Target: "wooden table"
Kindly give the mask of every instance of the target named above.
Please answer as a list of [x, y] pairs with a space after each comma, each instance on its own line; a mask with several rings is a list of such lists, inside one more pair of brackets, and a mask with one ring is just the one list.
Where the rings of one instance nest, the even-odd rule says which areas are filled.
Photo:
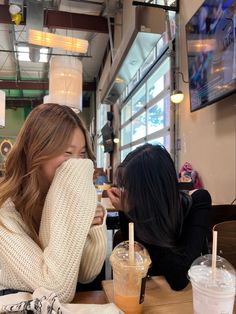
[[90, 291], [80, 292], [76, 293], [72, 302], [72, 303], [89, 304], [104, 304], [108, 303], [105, 295], [104, 291], [100, 290], [102, 291]]
[[[152, 277], [147, 280], [146, 284], [145, 299], [144, 303], [143, 314], [170, 314], [193, 314], [192, 299], [192, 293], [191, 284], [181, 291], [173, 291], [169, 286], [164, 277], [159, 276], [157, 277]], [[102, 282], [103, 289], [108, 302], [114, 302], [113, 287], [113, 280], [106, 280]], [[234, 305], [234, 313], [236, 313], [236, 305]]]

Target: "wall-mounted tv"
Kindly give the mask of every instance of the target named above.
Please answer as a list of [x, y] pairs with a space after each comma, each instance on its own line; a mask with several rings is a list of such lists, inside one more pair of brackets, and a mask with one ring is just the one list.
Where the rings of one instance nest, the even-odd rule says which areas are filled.
[[211, 104], [223, 98], [236, 92], [236, 0], [205, 0], [201, 6], [186, 25], [186, 32], [188, 63], [189, 81], [190, 103], [191, 101], [190, 110], [194, 111]]

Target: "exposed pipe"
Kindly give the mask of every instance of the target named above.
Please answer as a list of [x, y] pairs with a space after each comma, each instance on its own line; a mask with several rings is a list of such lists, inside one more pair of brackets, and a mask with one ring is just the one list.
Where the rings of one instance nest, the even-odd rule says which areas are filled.
[[[43, 53], [39, 53], [43, 55], [54, 56], [66, 56], [79, 57], [88, 58], [92, 58], [92, 56], [90, 55], [82, 55], [78, 54], [78, 55], [71, 54], [67, 54], [51, 53], [45, 53], [41, 52]], [[19, 51], [15, 50], [12, 50], [0, 49], [0, 52], [18, 53], [19, 53]], [[20, 52], [21, 53], [29, 53], [25, 51], [21, 51], [23, 52]]]
[[179, 10], [179, 0], [176, 0], [177, 2], [176, 6], [172, 6], [166, 5], [155, 4], [147, 2], [134, 1], [133, 0], [132, 5], [137, 6], [144, 6], [149, 7], [160, 8], [165, 10], [178, 12]]
[[112, 33], [110, 20], [110, 16], [109, 15], [107, 16], [108, 26], [109, 42], [110, 42], [111, 58], [113, 64], [114, 58], [114, 51], [113, 38]]

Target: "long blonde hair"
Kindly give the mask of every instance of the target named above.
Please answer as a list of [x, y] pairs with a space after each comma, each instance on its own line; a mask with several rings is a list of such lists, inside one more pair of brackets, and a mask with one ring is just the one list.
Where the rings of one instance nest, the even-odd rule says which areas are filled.
[[40, 245], [37, 232], [33, 222], [33, 214], [42, 207], [42, 201], [44, 201], [40, 188], [39, 167], [46, 161], [63, 153], [67, 147], [73, 132], [75, 128], [80, 128], [85, 136], [86, 142], [86, 150], [88, 158], [95, 160], [91, 147], [89, 135], [83, 122], [75, 112], [67, 106], [63, 106], [56, 104], [49, 103], [40, 105], [33, 110], [29, 115], [20, 131], [16, 141], [6, 160], [6, 166], [5, 177], [0, 184], [0, 208], [9, 197], [13, 201], [17, 211], [20, 213], [24, 221], [31, 231], [33, 240]]

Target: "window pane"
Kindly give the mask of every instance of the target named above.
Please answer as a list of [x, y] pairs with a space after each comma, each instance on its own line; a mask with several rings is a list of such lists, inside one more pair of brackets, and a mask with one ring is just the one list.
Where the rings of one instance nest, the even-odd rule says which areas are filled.
[[148, 114], [148, 121], [147, 126], [148, 130], [147, 133], [150, 134], [155, 132], [163, 128], [164, 128], [164, 99], [161, 99], [159, 102], [150, 108], [149, 107]]
[[138, 83], [139, 81], [139, 72], [137, 72], [132, 79], [128, 85], [128, 93], [130, 93], [135, 87]]
[[125, 160], [124, 159], [128, 154], [131, 150], [131, 148], [127, 148], [123, 150], [121, 150], [121, 161]]
[[102, 128], [105, 124], [107, 122], [107, 118], [108, 106], [105, 104], [101, 104], [97, 112], [97, 130], [102, 129]]
[[136, 145], [132, 146], [131, 150], [133, 151], [138, 147], [143, 145], [144, 143], [143, 141], [143, 143]]
[[146, 100], [145, 89], [145, 85], [143, 85], [143, 87], [133, 96], [132, 101], [132, 114], [134, 114], [140, 110], [145, 104]]
[[170, 81], [170, 71], [169, 73], [170, 67], [170, 60], [168, 57], [159, 67], [150, 78], [147, 82], [147, 92], [148, 102], [162, 92], [165, 88], [169, 87]]
[[121, 125], [128, 120], [131, 116], [131, 101], [129, 102], [122, 108], [121, 113]]
[[148, 70], [155, 61], [155, 50], [154, 48], [144, 62], [140, 69], [140, 77], [142, 77], [146, 74]]
[[167, 135], [166, 136], [151, 140], [148, 141], [148, 143], [155, 145], [159, 144], [165, 146], [165, 147], [169, 153], [170, 151], [170, 136], [169, 134]]
[[121, 146], [128, 144], [131, 142], [131, 124], [130, 122], [127, 126], [121, 129]]
[[97, 167], [104, 167], [104, 145], [103, 147], [102, 142], [100, 142], [99, 144], [98, 142], [97, 149]]
[[132, 122], [132, 141], [134, 141], [144, 137], [145, 135], [146, 137], [146, 112], [144, 112], [135, 119]]
[[153, 106], [148, 109], [148, 113], [147, 132], [148, 135], [160, 130], [170, 125], [170, 95], [168, 94], [169, 95], [159, 101]]

